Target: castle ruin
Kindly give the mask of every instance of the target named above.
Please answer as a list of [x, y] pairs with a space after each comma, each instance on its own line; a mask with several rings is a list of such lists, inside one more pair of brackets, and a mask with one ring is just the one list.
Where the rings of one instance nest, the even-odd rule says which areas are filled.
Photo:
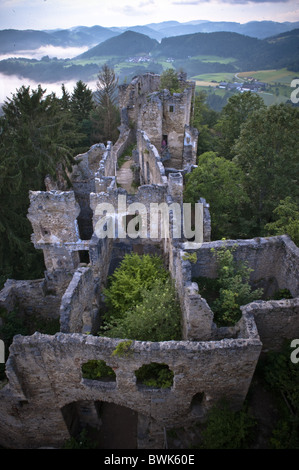
[[[205, 419], [207, 411], [222, 397], [226, 397], [234, 409], [239, 409], [244, 403], [261, 351], [278, 350], [285, 339], [292, 339], [299, 336], [299, 250], [288, 236], [282, 236], [244, 240], [211, 241], [211, 224], [208, 204], [203, 198], [203, 237], [200, 243], [172, 236], [164, 237], [159, 232], [155, 238], [125, 237], [99, 238], [96, 228], [103, 215], [97, 209], [101, 203], [117, 206], [120, 197], [126, 197], [127, 205], [142, 203], [147, 209], [152, 203], [183, 204], [184, 176], [195, 168], [198, 132], [191, 126], [195, 87], [182, 76], [183, 92], [171, 94], [168, 90], [159, 90], [160, 76], [148, 73], [119, 88], [119, 103], [121, 115], [120, 137], [116, 143], [97, 144], [84, 154], [78, 155], [70, 177], [72, 190], [60, 190], [48, 179], [46, 191], [31, 191], [28, 216], [33, 228], [32, 241], [36, 249], [43, 251], [46, 269], [44, 278], [31, 281], [8, 280], [0, 294], [0, 306], [12, 311], [17, 305], [22, 315], [60, 319], [60, 331], [53, 335], [35, 333], [31, 336], [15, 335], [6, 364], [7, 383], [0, 389], [0, 445], [6, 448], [61, 448], [66, 440], [87, 425], [105, 432], [100, 410], [114, 406], [117, 411], [133, 415], [132, 448], [159, 449], [165, 446], [165, 430], [187, 426]], [[119, 264], [125, 253], [160, 254], [174, 281], [182, 313], [182, 340], [161, 342], [133, 341], [127, 356], [112, 355], [116, 348], [124, 340], [97, 336], [103, 289], [109, 276]], [[275, 301], [260, 300], [241, 307], [242, 317], [234, 327], [216, 327], [212, 310], [192, 279], [199, 276], [217, 277], [217, 266], [213, 252], [225, 244], [229, 246], [237, 245], [233, 255], [239, 260], [246, 260], [252, 269], [251, 282], [264, 288], [268, 297], [277, 289], [288, 288], [293, 299]], [[134, 157], [139, 176], [139, 188], [134, 194], [129, 194], [117, 184], [117, 160], [133, 142], [137, 147]], [[157, 389], [137, 384], [135, 372], [143, 365], [151, 363], [167, 364], [175, 376], [171, 388]], [[84, 379], [81, 366], [91, 360], [102, 360], [115, 371], [115, 380], [107, 381]], [[131, 214], [125, 205], [117, 214], [118, 221], [125, 226]], [[191, 262], [187, 255], [196, 253], [196, 262]]]

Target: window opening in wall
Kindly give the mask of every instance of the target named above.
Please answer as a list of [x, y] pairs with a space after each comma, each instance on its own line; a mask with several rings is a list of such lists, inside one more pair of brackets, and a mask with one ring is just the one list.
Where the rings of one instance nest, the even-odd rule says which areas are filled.
[[202, 416], [203, 412], [203, 403], [205, 395], [204, 392], [197, 392], [192, 398], [190, 406], [190, 411], [197, 416]]
[[173, 384], [173, 379], [174, 375], [167, 364], [155, 363], [154, 362], [149, 364], [145, 364], [136, 371], [135, 370], [135, 374], [137, 381], [137, 385], [141, 386], [145, 386], [148, 388], [171, 388]]
[[174, 105], [169, 105], [169, 112], [172, 113], [174, 112]]
[[104, 360], [90, 360], [83, 364], [81, 368], [82, 374], [83, 379], [114, 382], [116, 381], [116, 377], [115, 373], [111, 367], [107, 365]]
[[81, 250], [80, 249], [79, 254], [80, 263], [88, 264], [90, 263], [90, 259], [89, 252], [88, 250]]
[[146, 172], [147, 184], [150, 184], [150, 173], [149, 164], [150, 163], [146, 162]]
[[[142, 217], [137, 212], [134, 214], [127, 214], [127, 215], [123, 217], [123, 226], [126, 233], [128, 233], [128, 228], [132, 234], [139, 232], [141, 232], [142, 226]], [[130, 222], [133, 220], [135, 221], [131, 223]], [[129, 222], [130, 223], [130, 227], [129, 224]], [[134, 224], [133, 226], [131, 225]]]

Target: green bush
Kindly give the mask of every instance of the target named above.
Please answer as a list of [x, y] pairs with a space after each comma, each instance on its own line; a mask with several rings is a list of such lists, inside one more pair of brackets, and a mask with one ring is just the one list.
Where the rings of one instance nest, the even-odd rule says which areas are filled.
[[270, 442], [271, 447], [277, 449], [299, 449], [299, 365], [292, 362], [290, 357], [291, 353], [290, 342], [287, 340], [279, 352], [268, 352], [266, 357], [261, 366], [263, 376], [269, 389], [276, 398], [279, 414], [279, 418], [271, 437]]
[[248, 266], [246, 262], [236, 263], [233, 256], [234, 247], [228, 248], [224, 246], [219, 250], [213, 250], [218, 262], [218, 274], [219, 298], [215, 300], [211, 306], [215, 314], [216, 323], [217, 322], [222, 325], [233, 325], [240, 319], [241, 315], [240, 306], [261, 298], [264, 289], [257, 289], [253, 290], [249, 284], [250, 274], [252, 270]]
[[82, 365], [82, 374], [83, 378], [87, 379], [96, 380], [111, 379], [115, 379], [115, 374], [112, 368], [108, 366], [107, 365], [104, 360], [91, 360], [86, 363]]
[[174, 374], [173, 373], [166, 364], [152, 363], [143, 365], [140, 369], [135, 372], [136, 377], [138, 382], [149, 387], [158, 388], [170, 388], [173, 383], [173, 378]]
[[163, 282], [160, 280], [155, 282], [151, 288], [143, 292], [139, 303], [125, 313], [121, 319], [110, 318], [105, 324], [100, 333], [103, 335], [116, 338], [125, 338], [143, 341], [156, 341], [181, 340], [181, 313], [179, 304], [175, 296], [175, 290], [170, 280]]
[[235, 412], [230, 409], [226, 401], [222, 400], [221, 402], [213, 407], [208, 414], [207, 422], [205, 428], [202, 432], [202, 443], [200, 447], [204, 449], [242, 449], [249, 446], [256, 424], [255, 420], [245, 408], [239, 411]]
[[122, 318], [127, 311], [132, 308], [141, 301], [144, 291], [150, 289], [156, 280], [166, 281], [169, 277], [169, 273], [164, 268], [162, 259], [160, 257], [147, 255], [140, 256], [135, 253], [125, 255], [120, 265], [108, 279], [108, 287], [104, 289], [105, 301], [109, 309], [107, 317]]

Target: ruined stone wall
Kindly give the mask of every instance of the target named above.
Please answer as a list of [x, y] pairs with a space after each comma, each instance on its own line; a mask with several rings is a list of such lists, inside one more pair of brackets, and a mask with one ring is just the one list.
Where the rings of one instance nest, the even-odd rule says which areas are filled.
[[165, 90], [161, 98], [163, 106], [163, 127], [162, 132], [163, 136], [167, 136], [167, 140], [169, 151], [171, 155], [171, 159], [167, 162], [167, 166], [178, 169], [183, 168], [183, 155], [184, 149], [185, 127], [190, 125], [190, 117], [192, 93], [192, 88], [186, 88], [183, 93], [175, 93], [171, 94], [170, 92]]
[[195, 251], [197, 251], [197, 262], [192, 265], [192, 277], [204, 276], [214, 278], [217, 276], [217, 263], [216, 258], [213, 254], [212, 249], [216, 250], [224, 246], [231, 247], [235, 246], [234, 255], [235, 259], [242, 262], [247, 262], [249, 266], [252, 270], [251, 275], [251, 282], [259, 286], [264, 287], [266, 297], [271, 296], [277, 289], [289, 289], [294, 297], [299, 296], [299, 248], [286, 236], [275, 236], [277, 237], [258, 238], [247, 240], [238, 240], [216, 241], [203, 244], [199, 249], [195, 247]]
[[91, 332], [95, 323], [95, 317], [97, 312], [95, 308], [96, 294], [96, 287], [94, 282], [93, 273], [91, 268], [85, 268], [81, 267], [75, 272], [71, 281], [62, 298], [60, 309], [60, 331], [66, 333], [80, 333]]
[[[224, 246], [236, 246], [234, 253], [236, 261], [248, 262], [249, 267], [253, 269], [251, 276], [251, 283], [255, 286], [261, 286], [265, 288], [265, 298], [268, 299], [277, 289], [289, 289], [295, 298], [291, 299], [275, 301], [271, 300], [256, 301], [241, 308], [243, 312], [253, 314], [261, 340], [265, 349], [278, 349], [286, 338], [291, 339], [299, 336], [299, 318], [298, 297], [299, 279], [298, 275], [299, 263], [299, 250], [287, 236], [279, 236], [260, 239], [228, 241], [220, 241], [205, 243], [196, 249], [188, 249], [188, 243], [184, 244], [185, 254], [192, 253], [197, 253], [197, 262], [193, 263], [188, 260], [184, 260], [184, 254], [177, 255], [174, 275], [186, 313], [184, 320], [184, 331], [185, 337], [198, 340], [205, 325], [209, 326], [205, 320], [210, 320], [210, 308], [201, 297], [202, 307], [198, 306], [192, 310], [188, 305], [189, 298], [185, 292], [189, 289], [192, 293], [191, 299], [195, 306], [199, 296], [197, 286], [192, 282], [192, 278], [203, 276], [213, 278], [217, 276], [217, 266], [216, 259], [211, 250], [220, 248]], [[214, 338], [218, 335], [229, 334], [229, 331], [218, 330], [212, 325], [210, 338]], [[231, 334], [236, 334], [239, 324], [235, 329]]]
[[80, 154], [75, 157], [76, 164], [73, 166], [71, 174], [69, 175], [76, 201], [79, 203], [80, 209], [80, 213], [77, 219], [80, 238], [88, 241], [92, 235], [91, 231], [92, 227], [91, 221], [92, 215], [89, 203], [89, 194], [95, 191], [95, 173], [98, 169], [101, 161], [106, 151], [105, 144], [94, 144], [88, 151], [83, 154]]
[[198, 139], [199, 133], [197, 129], [186, 125], [185, 128], [184, 140], [183, 157], [183, 161], [182, 168], [188, 167], [190, 168], [194, 165], [196, 165], [197, 159], [197, 151]]
[[21, 314], [30, 315], [46, 318], [59, 318], [59, 311], [61, 299], [61, 295], [55, 293], [47, 292], [45, 279], [39, 280], [25, 281], [7, 280], [4, 287], [0, 293], [0, 307], [5, 309], [10, 312], [15, 309], [19, 310]]
[[148, 138], [151, 142], [157, 149], [160, 153], [162, 144], [163, 136], [163, 107], [161, 99], [161, 94], [157, 92], [150, 95], [149, 96], [147, 101], [140, 110], [138, 118], [138, 127], [139, 131], [146, 131]]
[[138, 117], [140, 110], [146, 101], [147, 95], [158, 90], [160, 85], [160, 76], [152, 73], [147, 73], [143, 75], [135, 77], [130, 84], [126, 84], [119, 86], [119, 106], [121, 113], [121, 123], [127, 126], [132, 127], [136, 130], [138, 119]]
[[299, 337], [299, 297], [292, 299], [290, 299], [253, 302], [242, 308], [242, 312], [253, 314], [263, 346], [263, 350], [266, 351], [270, 350], [279, 351], [283, 345], [285, 340], [291, 340]]
[[151, 142], [147, 134], [143, 131], [138, 131], [137, 136], [137, 144], [139, 155], [140, 176], [141, 184], [167, 184], [167, 179], [165, 175], [165, 170], [161, 158], [157, 149]]
[[[10, 385], [0, 390], [0, 413], [3, 418], [0, 423], [0, 445], [13, 448], [50, 446], [59, 447], [69, 435], [61, 411], [65, 405], [82, 400], [110, 402], [125, 406], [145, 416], [149, 417], [161, 427], [180, 427], [203, 418], [206, 412], [220, 397], [227, 396], [235, 408], [239, 407], [245, 398], [260, 351], [261, 345], [257, 334], [248, 339], [226, 340], [215, 342], [169, 342], [155, 343], [134, 341], [127, 356], [116, 356], [112, 354], [120, 340], [77, 334], [57, 334], [53, 336], [41, 335], [37, 333], [30, 337], [15, 337], [7, 367], [7, 373]], [[135, 373], [142, 365], [152, 362], [167, 364], [174, 373], [174, 379], [172, 389], [154, 389], [137, 385]], [[116, 382], [105, 382], [83, 379], [81, 369], [82, 364], [92, 359], [103, 360], [115, 370]], [[203, 399], [200, 407], [192, 407], [192, 400], [199, 393], [203, 393]], [[21, 425], [23, 433], [18, 433]], [[9, 424], [10, 433], [6, 432]]]

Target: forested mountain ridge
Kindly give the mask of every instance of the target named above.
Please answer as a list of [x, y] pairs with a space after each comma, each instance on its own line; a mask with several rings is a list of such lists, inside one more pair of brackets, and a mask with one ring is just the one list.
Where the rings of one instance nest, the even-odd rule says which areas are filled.
[[74, 28], [54, 31], [22, 30], [9, 29], [0, 31], [0, 53], [15, 53], [19, 51], [30, 50], [34, 50], [47, 45], [66, 47], [80, 47], [84, 46], [91, 47], [99, 43], [119, 34], [107, 28], [96, 26], [90, 28], [81, 26]]
[[[44, 56], [41, 60], [21, 58], [11, 58], [0, 61], [0, 72], [7, 75], [15, 75], [45, 83], [76, 79], [80, 79], [88, 82], [94, 80], [101, 64], [108, 61], [110, 66], [117, 67], [117, 72], [121, 80], [147, 71], [161, 73], [167, 62], [172, 62], [175, 69], [183, 68], [191, 78], [200, 74], [222, 72], [236, 73], [248, 70], [273, 69], [286, 68], [293, 72], [299, 71], [299, 28], [265, 39], [259, 39], [230, 32], [199, 33], [165, 38], [160, 43], [146, 35], [130, 30], [115, 36], [116, 32], [111, 32], [114, 36], [100, 43], [72, 59], [60, 59]], [[142, 55], [146, 55], [145, 65], [139, 64], [127, 64], [135, 56], [139, 59]], [[58, 35], [64, 35], [58, 30], [56, 40], [58, 44]], [[46, 42], [47, 36], [42, 35], [42, 40]], [[95, 27], [94, 33], [99, 33], [99, 29]], [[85, 35], [83, 26], [80, 30]], [[36, 34], [32, 36], [37, 38]]]
[[110, 39], [90, 49], [86, 52], [78, 56], [78, 58], [87, 58], [105, 56], [113, 55], [122, 56], [128, 56], [137, 54], [142, 53], [148, 53], [154, 50], [159, 44], [156, 40], [152, 39], [145, 35], [140, 33], [129, 30], [116, 37]]
[[270, 21], [254, 21], [243, 24], [235, 22], [219, 22], [195, 20], [187, 23], [182, 23], [175, 21], [169, 21], [144, 25], [139, 25], [128, 27], [104, 27], [97, 25], [90, 27], [82, 26], [78, 26], [67, 29], [47, 30], [22, 30], [10, 29], [0, 30], [0, 53], [14, 53], [18, 51], [37, 49], [44, 45], [50, 45], [64, 47], [92, 47], [110, 38], [121, 34], [126, 31], [130, 30], [144, 34], [153, 39], [160, 41], [164, 38], [199, 33], [228, 32], [232, 32], [241, 34], [256, 38], [262, 39], [286, 32], [299, 27], [299, 22], [287, 22], [281, 23]]

